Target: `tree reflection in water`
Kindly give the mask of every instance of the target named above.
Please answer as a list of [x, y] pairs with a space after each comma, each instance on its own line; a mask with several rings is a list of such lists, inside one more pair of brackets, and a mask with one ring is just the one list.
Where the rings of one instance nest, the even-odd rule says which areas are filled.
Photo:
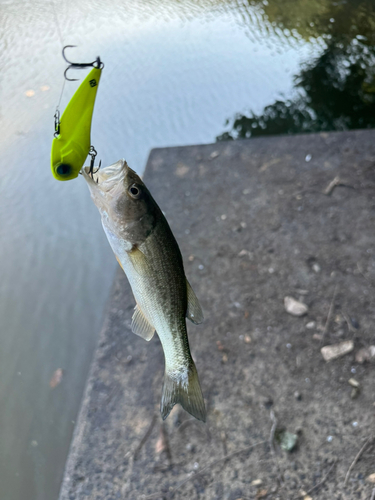
[[[279, 100], [268, 106], [258, 115], [252, 112], [247, 115], [239, 114], [226, 123], [231, 126], [231, 130], [222, 134], [216, 140], [225, 140], [245, 138], [263, 135], [286, 134], [375, 127], [375, 2], [367, 0], [351, 0], [347, 2], [327, 2], [309, 3], [310, 8], [316, 5], [315, 15], [309, 10], [309, 22], [296, 14], [296, 3], [303, 10], [304, 0], [288, 2], [274, 1], [264, 8], [264, 14], [270, 26], [293, 31], [305, 38], [313, 37], [324, 41], [325, 46], [320, 56], [315, 60], [305, 65], [294, 79], [298, 97], [286, 101]], [[288, 5], [293, 2], [292, 16], [288, 18]]]

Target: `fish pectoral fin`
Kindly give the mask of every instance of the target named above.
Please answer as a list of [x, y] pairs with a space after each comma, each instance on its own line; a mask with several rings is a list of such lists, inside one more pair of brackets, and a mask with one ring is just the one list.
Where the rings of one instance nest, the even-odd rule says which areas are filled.
[[148, 341], [150, 341], [154, 335], [155, 329], [149, 322], [137, 304], [134, 311], [132, 318], [132, 322], [131, 326], [132, 332]]
[[133, 248], [128, 254], [132, 263], [134, 268], [139, 275], [145, 275], [149, 273], [150, 269], [150, 265], [148, 260], [144, 253], [137, 247]]
[[188, 304], [186, 313], [186, 317], [195, 324], [199, 324], [203, 322], [204, 318], [203, 312], [199, 302], [191, 286], [186, 279], [187, 290], [187, 294]]

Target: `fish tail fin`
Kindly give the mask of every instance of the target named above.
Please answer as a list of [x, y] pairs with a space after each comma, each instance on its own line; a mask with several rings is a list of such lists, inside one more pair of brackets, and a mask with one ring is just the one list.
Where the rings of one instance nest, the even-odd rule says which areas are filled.
[[204, 422], [206, 421], [206, 409], [201, 390], [197, 371], [194, 363], [191, 359], [191, 364], [184, 372], [178, 373], [165, 371], [163, 390], [160, 408], [163, 420], [165, 420], [174, 406], [178, 403], [189, 413], [196, 418]]

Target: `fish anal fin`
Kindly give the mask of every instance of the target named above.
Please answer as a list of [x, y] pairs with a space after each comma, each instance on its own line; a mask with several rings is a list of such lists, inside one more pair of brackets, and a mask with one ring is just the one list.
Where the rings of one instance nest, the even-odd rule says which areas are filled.
[[188, 304], [187, 306], [186, 317], [195, 324], [199, 324], [203, 322], [204, 318], [203, 312], [199, 302], [191, 286], [186, 279]]
[[155, 330], [153, 326], [152, 326], [144, 315], [140, 308], [138, 304], [137, 304], [133, 313], [131, 326], [132, 332], [148, 341], [152, 340]]
[[204, 422], [206, 421], [206, 409], [201, 390], [197, 371], [193, 361], [191, 359], [191, 363], [188, 369], [181, 373], [169, 372], [166, 370], [164, 378], [163, 390], [160, 409], [163, 420], [165, 420], [174, 406], [178, 403], [189, 413], [196, 418]]

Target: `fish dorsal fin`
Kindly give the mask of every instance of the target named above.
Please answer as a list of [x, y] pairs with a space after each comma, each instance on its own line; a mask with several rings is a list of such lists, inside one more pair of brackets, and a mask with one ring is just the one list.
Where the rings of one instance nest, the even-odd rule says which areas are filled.
[[140, 275], [143, 276], [149, 273], [150, 269], [150, 265], [148, 260], [144, 253], [137, 247], [134, 247], [128, 254], [136, 272]]
[[196, 296], [188, 281], [186, 279], [188, 304], [187, 308], [186, 317], [190, 320], [195, 324], [199, 324], [203, 322], [204, 318], [203, 312]]
[[154, 327], [150, 324], [137, 304], [134, 311], [132, 318], [132, 322], [131, 326], [132, 332], [148, 341], [152, 339], [155, 331]]

